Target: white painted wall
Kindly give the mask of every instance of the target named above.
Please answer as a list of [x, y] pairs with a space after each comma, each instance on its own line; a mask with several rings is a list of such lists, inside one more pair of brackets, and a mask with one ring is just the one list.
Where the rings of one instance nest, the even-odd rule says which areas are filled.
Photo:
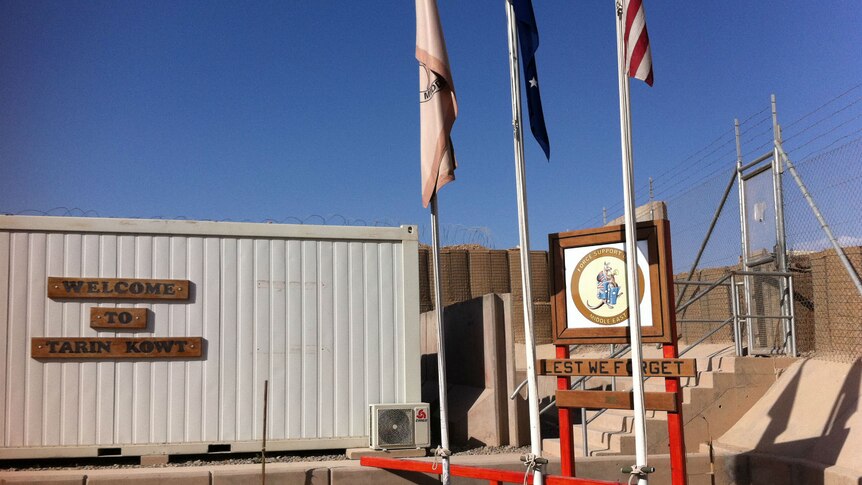
[[[262, 439], [263, 385], [269, 379], [268, 439], [272, 448], [342, 448], [368, 439], [367, 404], [419, 402], [418, 243], [416, 227], [382, 228], [46, 217], [0, 216], [0, 434], [2, 441], [1, 458], [16, 450], [50, 447], [102, 447], [134, 445], [243, 442]], [[189, 302], [121, 303], [152, 310], [148, 331], [132, 333], [98, 332], [89, 327], [90, 306], [118, 306], [113, 302], [79, 300], [55, 301], [45, 295], [48, 276], [189, 279], [193, 284]], [[203, 336], [206, 341], [205, 356], [198, 360], [38, 361], [29, 357], [30, 337], [80, 337], [143, 336]]]

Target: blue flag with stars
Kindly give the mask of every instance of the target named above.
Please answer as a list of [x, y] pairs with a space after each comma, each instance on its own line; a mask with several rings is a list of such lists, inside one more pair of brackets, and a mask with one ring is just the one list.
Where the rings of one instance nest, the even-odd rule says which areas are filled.
[[528, 106], [531, 130], [535, 138], [542, 148], [549, 161], [550, 155], [549, 140], [545, 124], [540, 94], [535, 57], [535, 53], [539, 45], [539, 38], [531, 0], [509, 0], [513, 7], [515, 13], [524, 77], [526, 84], [527, 102]]

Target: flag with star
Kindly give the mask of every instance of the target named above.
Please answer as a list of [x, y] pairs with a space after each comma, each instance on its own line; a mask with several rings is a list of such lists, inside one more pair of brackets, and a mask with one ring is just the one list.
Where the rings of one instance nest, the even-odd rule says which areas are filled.
[[538, 32], [531, 0], [509, 0], [513, 7], [515, 14], [524, 76], [531, 130], [535, 138], [549, 160], [550, 154], [549, 139], [545, 125], [535, 59], [535, 54], [539, 44]]

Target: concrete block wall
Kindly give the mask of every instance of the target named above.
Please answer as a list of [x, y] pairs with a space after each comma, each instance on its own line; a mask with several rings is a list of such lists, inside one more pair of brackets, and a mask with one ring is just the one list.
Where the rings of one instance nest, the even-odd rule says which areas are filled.
[[[508, 296], [491, 294], [447, 307], [444, 313], [444, 330], [446, 342], [446, 362], [449, 408], [450, 440], [452, 444], [479, 444], [491, 446], [520, 445], [526, 437], [527, 417], [524, 400], [511, 401], [507, 398], [519, 382], [515, 371], [515, 344], [512, 338], [510, 300]], [[434, 311], [423, 313], [420, 320], [422, 340], [421, 349], [422, 353], [423, 401], [439, 406], [439, 394], [437, 374], [437, 338], [436, 315]]]

